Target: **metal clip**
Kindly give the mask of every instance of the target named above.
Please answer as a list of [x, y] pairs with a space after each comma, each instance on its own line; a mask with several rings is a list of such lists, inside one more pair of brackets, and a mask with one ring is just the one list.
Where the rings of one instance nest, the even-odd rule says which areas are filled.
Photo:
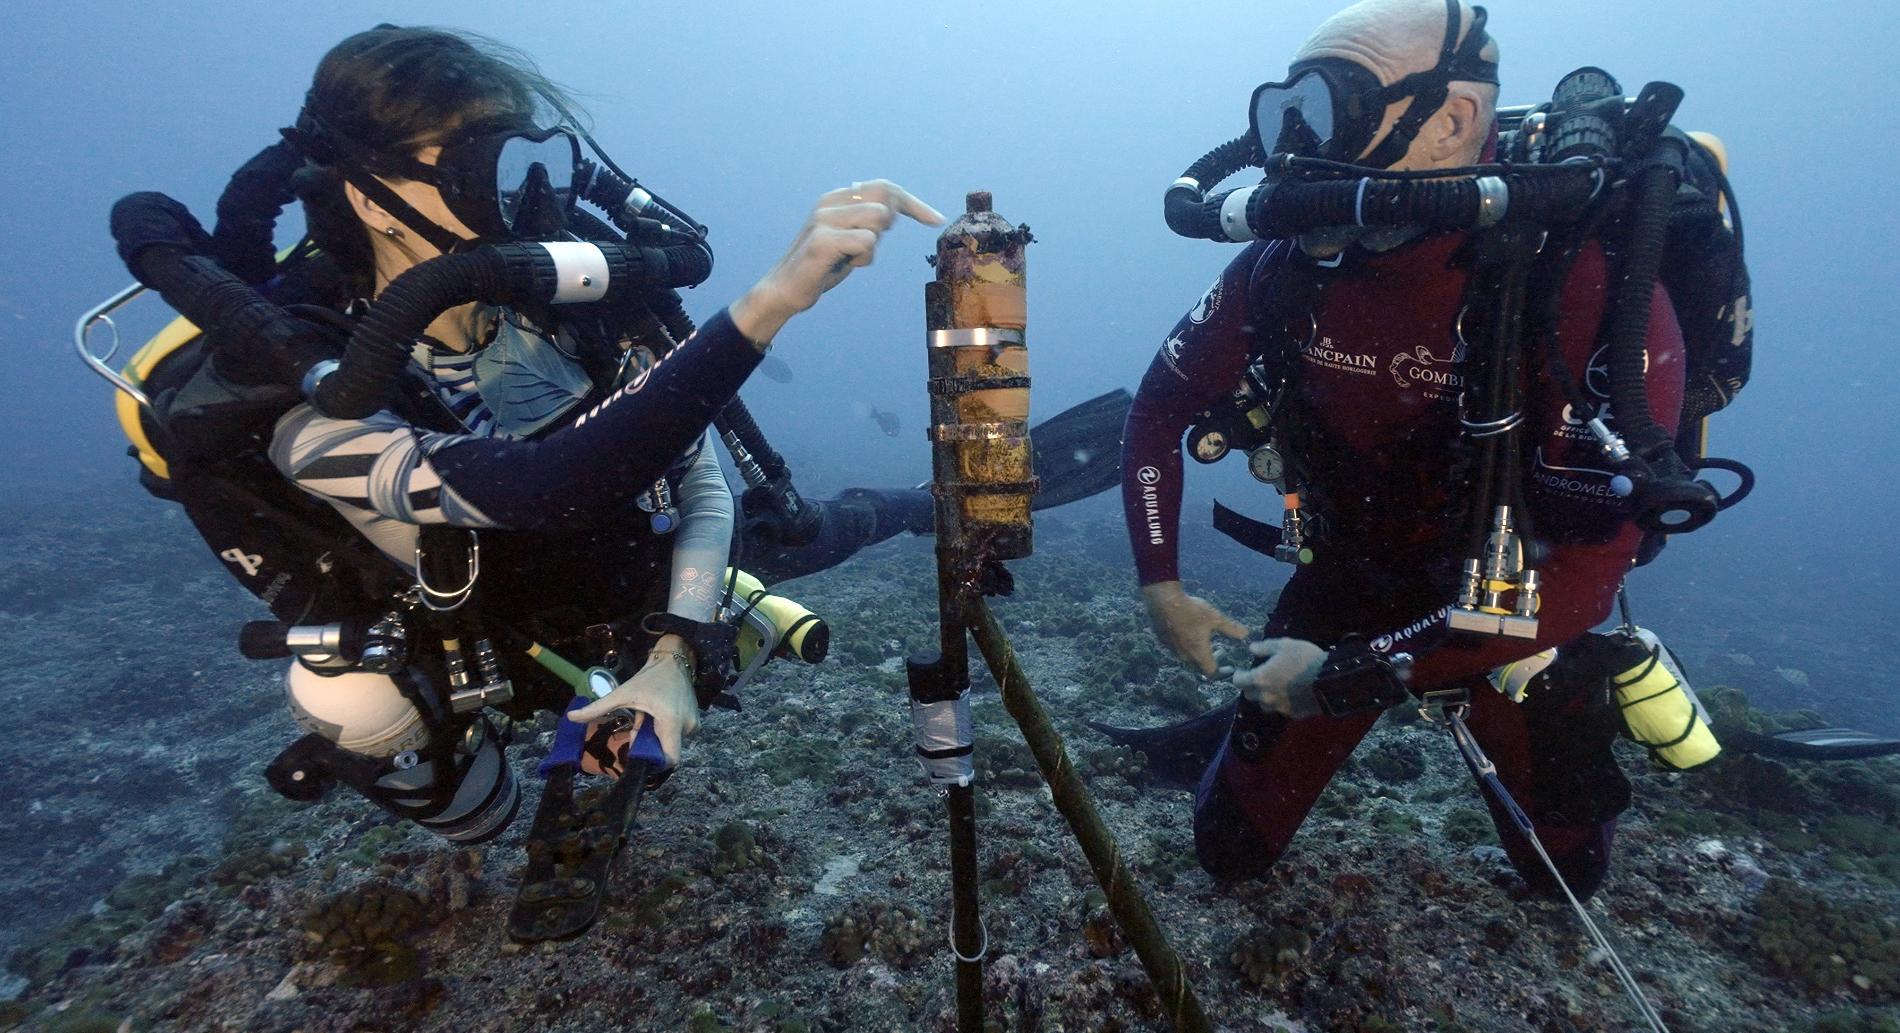
[[419, 535], [415, 549], [415, 566], [417, 582], [421, 590], [421, 602], [435, 612], [452, 612], [467, 602], [479, 577], [480, 571], [479, 534], [470, 528], [467, 532], [469, 540], [468, 561], [468, 575], [466, 583], [458, 588], [447, 591], [429, 584], [427, 580], [423, 539]]
[[1418, 711], [1422, 719], [1428, 723], [1450, 723], [1451, 716], [1461, 717], [1470, 709], [1471, 695], [1468, 687], [1458, 686], [1445, 689], [1424, 692], [1421, 696]]

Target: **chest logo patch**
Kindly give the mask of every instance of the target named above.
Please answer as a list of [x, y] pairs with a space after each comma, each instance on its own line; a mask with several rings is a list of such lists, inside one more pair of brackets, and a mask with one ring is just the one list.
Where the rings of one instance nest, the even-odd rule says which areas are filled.
[[1330, 369], [1365, 375], [1376, 375], [1377, 365], [1373, 355], [1366, 353], [1354, 353], [1341, 350], [1330, 336], [1317, 336], [1301, 349], [1302, 357], [1308, 362]]
[[1421, 388], [1431, 397], [1438, 399], [1453, 399], [1463, 389], [1464, 381], [1458, 354], [1443, 358], [1433, 355], [1427, 346], [1419, 345], [1410, 353], [1402, 352], [1394, 356], [1387, 368], [1396, 385], [1403, 389]]

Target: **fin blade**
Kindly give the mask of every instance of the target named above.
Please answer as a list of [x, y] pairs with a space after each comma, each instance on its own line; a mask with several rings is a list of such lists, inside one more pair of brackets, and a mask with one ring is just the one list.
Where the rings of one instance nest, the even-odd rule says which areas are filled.
[[1133, 400], [1127, 389], [1118, 388], [1072, 407], [1031, 428], [1034, 468], [1042, 486], [1033, 503], [1033, 509], [1047, 509], [1088, 497], [1119, 485], [1122, 429]]

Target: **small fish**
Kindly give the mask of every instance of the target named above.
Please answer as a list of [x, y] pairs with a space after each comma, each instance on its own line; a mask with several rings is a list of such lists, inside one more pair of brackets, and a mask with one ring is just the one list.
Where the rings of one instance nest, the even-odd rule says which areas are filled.
[[759, 371], [770, 380], [783, 384], [793, 382], [793, 372], [788, 363], [778, 357], [768, 354], [761, 361], [758, 367]]
[[894, 438], [899, 436], [901, 432], [901, 424], [896, 413], [881, 411], [872, 405], [870, 414], [872, 418], [886, 435]]

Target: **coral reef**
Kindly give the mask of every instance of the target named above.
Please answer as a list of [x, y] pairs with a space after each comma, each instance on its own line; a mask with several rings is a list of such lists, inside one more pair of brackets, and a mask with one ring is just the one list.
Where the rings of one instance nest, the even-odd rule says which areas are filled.
[[867, 956], [873, 956], [896, 968], [910, 968], [922, 961], [929, 943], [923, 922], [914, 910], [906, 905], [885, 901], [858, 902], [827, 921], [820, 939], [820, 952], [827, 962], [838, 968], [849, 967]]
[[1234, 945], [1230, 953], [1230, 960], [1248, 982], [1259, 988], [1276, 988], [1299, 972], [1313, 946], [1312, 939], [1304, 931], [1293, 927], [1277, 925], [1266, 928], [1253, 930], [1243, 935]]
[[[531, 771], [551, 724], [523, 720], [512, 752], [524, 792], [523, 821], [478, 852], [439, 841], [347, 794], [294, 807], [263, 791], [257, 771], [295, 730], [281, 711], [280, 671], [231, 658], [220, 629], [257, 614], [211, 564], [173, 585], [176, 606], [159, 606], [149, 585], [66, 585], [67, 599], [29, 600], [0, 632], [54, 659], [25, 662], [13, 764], [0, 773], [14, 833], [1, 842], [10, 894], [0, 1028], [308, 1031], [599, 1028], [755, 1031], [942, 1030], [953, 1025], [945, 806], [913, 761], [900, 657], [936, 643], [930, 541], [900, 538], [788, 590], [833, 623], [834, 656], [816, 668], [774, 663], [748, 689], [743, 713], [709, 713], [677, 777], [651, 792], [613, 870], [602, 920], [582, 941], [522, 949], [502, 931], [539, 785]], [[1133, 599], [1126, 569], [1100, 547], [1121, 534], [1115, 516], [1038, 514], [1038, 555], [1013, 564], [1018, 592], [994, 604], [1133, 873], [1216, 1023], [1240, 1033], [1312, 1031], [1612, 1031], [1635, 1025], [1618, 986], [1584, 944], [1568, 907], [1532, 894], [1496, 844], [1489, 816], [1444, 734], [1397, 709], [1381, 719], [1264, 880], [1218, 883], [1197, 867], [1187, 794], [1153, 786], [1140, 755], [1109, 747], [1084, 722], [1150, 726], [1222, 700], [1159, 653]], [[1637, 801], [1622, 821], [1612, 874], [1590, 904], [1674, 1029], [1872, 1033], [1894, 1029], [1892, 926], [1900, 767], [1891, 761], [1814, 765], [1729, 755], [1691, 774], [1650, 769], [1639, 749], [1623, 751]], [[1163, 1030], [1162, 1010], [985, 672], [972, 670], [988, 1018], [1000, 1030]], [[120, 675], [121, 733], [97, 736], [59, 717], [71, 655], [93, 656]], [[1236, 566], [1195, 590], [1249, 622], [1271, 601], [1259, 568]], [[1738, 693], [1710, 692], [1725, 717], [1758, 728], [1811, 726], [1815, 715], [1759, 713]], [[203, 549], [180, 529], [148, 537], [181, 550]], [[97, 617], [105, 634], [73, 635], [74, 613]], [[109, 749], [120, 765], [96, 782], [96, 756]]]
[[1837, 901], [1784, 879], [1770, 880], [1757, 900], [1754, 936], [1760, 955], [1773, 971], [1819, 995], [1847, 988], [1867, 1001], [1879, 1003], [1900, 1003], [1900, 918]]

